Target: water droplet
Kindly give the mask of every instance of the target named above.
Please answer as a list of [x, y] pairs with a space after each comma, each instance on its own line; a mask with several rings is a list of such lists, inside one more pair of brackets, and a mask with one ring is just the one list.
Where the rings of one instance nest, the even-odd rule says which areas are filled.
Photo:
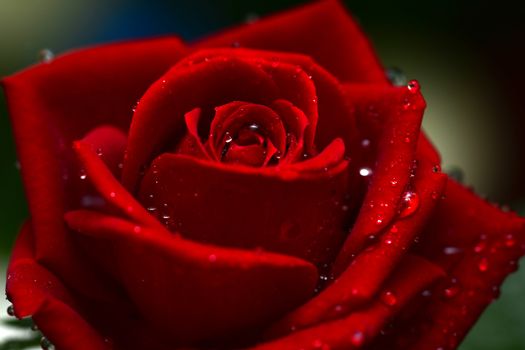
[[111, 193], [109, 194], [111, 198], [115, 198], [116, 196], [116, 192], [112, 191], [113, 192], [109, 192]]
[[512, 234], [508, 234], [505, 238], [505, 246], [509, 248], [514, 247], [516, 245], [517, 241], [513, 235]]
[[226, 131], [225, 136], [225, 143], [227, 143], [227, 144], [232, 142], [233, 140], [233, 138], [228, 131], [227, 133]]
[[357, 347], [358, 347], [364, 344], [365, 338], [364, 333], [360, 331], [356, 331], [352, 334], [351, 339], [351, 344]]
[[139, 233], [143, 230], [142, 229], [140, 226], [136, 225], [133, 229], [134, 233]]
[[372, 170], [371, 169], [367, 167], [364, 167], [359, 170], [359, 174], [364, 177], [370, 176], [372, 174]]
[[439, 199], [440, 198], [440, 194], [438, 192], [434, 191], [431, 194], [432, 199], [435, 200]]
[[13, 305], [9, 305], [7, 309], [7, 314], [10, 316], [15, 316], [14, 307]]
[[45, 337], [42, 337], [40, 341], [40, 345], [43, 350], [54, 350], [55, 348], [53, 344]]
[[81, 169], [79, 172], [79, 176], [81, 180], [85, 180], [87, 178], [87, 174], [86, 174], [84, 169]]
[[432, 291], [427, 289], [428, 290], [425, 290], [420, 294], [424, 297], [428, 297], [432, 296]]
[[254, 124], [250, 124], [248, 127], [250, 131], [254, 132], [258, 132], [260, 127], [259, 126], [258, 124], [252, 123]]
[[103, 151], [102, 148], [97, 148], [96, 153], [98, 156], [102, 156], [103, 155]]
[[370, 146], [371, 141], [368, 139], [363, 139], [361, 142], [361, 146], [364, 148], [366, 148]]
[[217, 256], [214, 254], [210, 254], [208, 257], [208, 261], [212, 263], [216, 262], [217, 260]]
[[408, 191], [403, 194], [403, 201], [402, 205], [403, 207], [399, 215], [401, 218], [409, 216], [413, 214], [419, 207], [420, 201], [419, 196], [416, 192]]
[[89, 195], [86, 195], [81, 197], [81, 205], [84, 207], [101, 207], [105, 205], [105, 201], [102, 197]]
[[481, 258], [478, 264], [478, 268], [480, 272], [486, 272], [488, 270], [489, 266], [488, 259], [486, 257], [482, 257], [484, 258]]
[[418, 81], [416, 80], [410, 80], [407, 85], [407, 88], [409, 92], [414, 93], [414, 94], [419, 92], [420, 90], [420, 85]]
[[398, 180], [394, 179], [393, 178], [390, 182], [390, 183], [392, 187], [396, 187], [398, 184]]
[[152, 207], [147, 207], [147, 211], [151, 213], [155, 212], [157, 209], [156, 207], [150, 206]]
[[393, 292], [389, 291], [386, 291], [382, 293], [380, 298], [383, 303], [388, 306], [393, 306], [397, 304], [397, 298]]
[[39, 61], [42, 63], [49, 63], [53, 61], [54, 57], [54, 53], [49, 49], [43, 49], [39, 51], [38, 55], [39, 57]]
[[443, 253], [446, 255], [454, 255], [462, 252], [462, 249], [458, 247], [448, 246], [450, 247], [446, 247], [443, 249]]
[[384, 218], [383, 214], [377, 214], [375, 221], [375, 222], [377, 225], [381, 225], [383, 222]]
[[459, 294], [460, 290], [460, 287], [456, 285], [451, 285], [447, 287], [446, 287], [443, 292], [445, 297], [448, 298], [452, 298]]
[[483, 252], [486, 248], [487, 244], [486, 241], [482, 240], [475, 245], [473, 249], [475, 253], [479, 253]]
[[407, 78], [402, 70], [396, 67], [393, 67], [386, 69], [386, 74], [388, 79], [391, 83], [392, 85], [397, 86], [406, 86], [407, 84]]

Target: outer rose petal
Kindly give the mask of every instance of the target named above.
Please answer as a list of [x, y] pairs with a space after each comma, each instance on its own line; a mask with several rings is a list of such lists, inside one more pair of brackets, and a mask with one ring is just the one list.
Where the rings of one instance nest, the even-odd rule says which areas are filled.
[[[74, 286], [80, 293], [93, 294], [105, 297], [106, 293], [91, 270], [77, 254], [76, 249], [64, 228], [62, 216], [69, 200], [64, 177], [68, 176], [71, 181], [78, 179], [78, 174], [69, 172], [71, 153], [68, 143], [81, 137], [95, 126], [102, 124], [111, 124], [125, 130], [131, 117], [131, 108], [147, 87], [182, 56], [185, 49], [179, 40], [171, 38], [160, 39], [103, 46], [62, 56], [46, 64], [41, 64], [3, 80], [12, 122], [35, 234], [35, 258], [53, 271], [68, 285]], [[130, 82], [130, 71], [134, 75]]]
[[13, 255], [8, 268], [6, 292], [9, 298], [13, 303], [16, 316], [20, 318], [28, 316], [32, 316], [35, 323], [51, 342], [60, 349], [82, 350], [103, 349], [109, 348], [103, 337], [76, 311], [77, 308], [69, 292], [55, 275], [35, 261], [32, 256], [33, 239], [31, 230], [31, 226], [28, 222], [22, 230], [16, 242]]
[[323, 349], [344, 350], [361, 348], [365, 344], [370, 343], [378, 334], [387, 321], [399, 312], [421, 290], [443, 275], [443, 271], [437, 266], [423, 259], [411, 255], [404, 257], [394, 274], [385, 284], [382, 295], [387, 295], [387, 298], [378, 296], [367, 306], [341, 319], [329, 322], [303, 330], [298, 331], [286, 336], [253, 348], [257, 350], [300, 349], [306, 349], [310, 350]]
[[[372, 300], [381, 286], [406, 253], [432, 213], [437, 203], [434, 194], [440, 194], [444, 186], [446, 178], [443, 174], [432, 172], [432, 166], [425, 162], [419, 166], [413, 185], [418, 192], [421, 199], [418, 209], [409, 217], [397, 217], [392, 224], [378, 234], [378, 241], [373, 241], [368, 248], [358, 253], [353, 261], [346, 270], [319, 294], [275, 324], [269, 332], [270, 336], [281, 335], [291, 329], [299, 329], [318, 324], [324, 321], [339, 317], [360, 307]], [[336, 306], [340, 306], [338, 312], [334, 312]]]
[[194, 48], [227, 47], [237, 44], [243, 47], [279, 51], [303, 53], [312, 57], [343, 81], [387, 83], [386, 75], [368, 41], [364, 35], [342, 5], [337, 1], [318, 1], [311, 4], [260, 20], [253, 24], [240, 26], [195, 43]]
[[[193, 240], [225, 246], [255, 249], [260, 248], [299, 257], [319, 265], [330, 262], [344, 238], [345, 213], [340, 207], [348, 190], [347, 162], [343, 160], [344, 148], [341, 142], [334, 142], [334, 147], [327, 147], [327, 151], [305, 162], [279, 167], [258, 168], [227, 165], [180, 155], [164, 154], [158, 157], [144, 176], [139, 194], [140, 201], [174, 232], [180, 232], [183, 236]], [[307, 166], [313, 162], [312, 169]]]
[[370, 235], [377, 236], [380, 231], [390, 224], [398, 212], [403, 192], [405, 193], [415, 162], [421, 122], [425, 106], [425, 101], [419, 91], [411, 91], [405, 87], [400, 88], [387, 86], [359, 84], [347, 84], [347, 96], [351, 104], [356, 110], [358, 129], [361, 137], [369, 142], [368, 149], [356, 154], [356, 158], [353, 165], [370, 167], [372, 171], [372, 177], [355, 223], [334, 264], [333, 269], [335, 276], [339, 275], [348, 265], [352, 259], [365, 245]]
[[[76, 150], [80, 161], [86, 169], [87, 178], [114, 209], [115, 217], [88, 211], [74, 211], [67, 214], [66, 219], [69, 225], [91, 240], [83, 246], [99, 264], [116, 279], [121, 282], [145, 318], [158, 329], [175, 336], [178, 342], [192, 342], [215, 338], [227, 338], [233, 330], [256, 325], [260, 322], [269, 321], [303, 302], [310, 296], [317, 281], [317, 272], [314, 266], [304, 260], [271, 253], [236, 250], [195, 243], [181, 239], [179, 235], [170, 233], [155, 219], [147, 213], [110, 173], [100, 158], [90, 150], [89, 146], [81, 142], [76, 142]], [[217, 298], [207, 298], [211, 290], [216, 292]], [[119, 217], [130, 218], [129, 222]]]
[[164, 229], [156, 229], [138, 226], [132, 222], [90, 211], [72, 211], [65, 216], [70, 228], [111, 246], [111, 255], [99, 258], [113, 260], [105, 266], [123, 286], [142, 314], [157, 330], [160, 337], [179, 344], [202, 342], [210, 340], [217, 341], [228, 339], [239, 342], [239, 332], [252, 331], [305, 301], [312, 293], [317, 281], [317, 273], [315, 267], [303, 260], [273, 253], [235, 250], [190, 242], [170, 233]]
[[449, 180], [445, 198], [428, 224], [422, 243], [416, 251], [444, 268], [448, 275], [448, 279], [430, 290], [432, 296], [418, 298], [413, 301], [414, 309], [405, 313], [389, 332], [387, 338], [378, 340], [377, 349], [383, 349], [384, 343], [393, 349], [455, 349], [486, 307], [499, 295], [499, 287], [508, 274], [517, 269], [517, 261], [525, 252], [525, 220], [512, 213], [504, 213], [453, 181]]

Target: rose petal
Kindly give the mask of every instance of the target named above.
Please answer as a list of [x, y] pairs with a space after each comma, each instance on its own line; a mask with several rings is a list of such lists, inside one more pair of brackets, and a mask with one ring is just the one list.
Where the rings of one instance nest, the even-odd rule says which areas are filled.
[[[153, 212], [171, 230], [191, 239], [220, 245], [253, 248], [258, 247], [300, 257], [319, 264], [330, 261], [343, 238], [346, 213], [342, 208], [348, 180], [346, 174], [347, 162], [342, 159], [344, 148], [340, 140], [333, 146], [310, 161], [279, 167], [256, 168], [221, 164], [167, 153], [156, 159], [144, 177], [139, 194], [140, 201]], [[311, 162], [318, 158], [323, 158], [319, 168], [313, 168]]]
[[437, 266], [421, 258], [413, 256], [406, 256], [392, 277], [384, 287], [382, 295], [387, 297], [378, 297], [366, 307], [339, 320], [328, 322], [318, 326], [295, 332], [289, 335], [253, 348], [259, 350], [288, 349], [338, 349], [343, 350], [361, 348], [375, 338], [387, 321], [400, 311], [417, 293], [443, 275], [443, 271]]
[[512, 213], [505, 213], [494, 207], [452, 180], [449, 179], [445, 198], [441, 202], [428, 225], [418, 252], [443, 268], [447, 272], [448, 278], [434, 288], [430, 289], [431, 297], [421, 304], [423, 297], [413, 301], [418, 305], [416, 309], [395, 324], [390, 335], [380, 341], [388, 344], [393, 349], [436, 349], [441, 347], [445, 349], [456, 348], [486, 307], [499, 295], [499, 287], [507, 276], [517, 268], [517, 261], [525, 252], [525, 220]]
[[[109, 45], [81, 51], [58, 57], [49, 63], [41, 64], [2, 80], [5, 89], [26, 191], [35, 232], [35, 252], [37, 260], [54, 271], [66, 283], [81, 293], [104, 295], [103, 287], [78, 255], [63, 225], [62, 215], [70, 193], [66, 188], [64, 177], [78, 177], [78, 174], [68, 173], [71, 154], [68, 142], [81, 137], [95, 126], [102, 124], [111, 124], [125, 130], [130, 119], [132, 106], [151, 82], [158, 78], [166, 69], [180, 58], [185, 49], [179, 40], [172, 38], [160, 39]], [[129, 79], [133, 71], [133, 79]]]
[[176, 153], [183, 154], [192, 155], [199, 158], [210, 159], [218, 160], [212, 157], [215, 155], [211, 153], [213, 152], [208, 152], [202, 142], [198, 132], [198, 128], [202, 110], [200, 108], [196, 108], [191, 111], [185, 114], [185, 121], [187, 132], [186, 136], [182, 140], [179, 145], [177, 145]]
[[296, 310], [291, 313], [274, 325], [271, 334], [281, 334], [292, 328], [299, 329], [307, 327], [338, 316], [334, 309], [338, 305], [349, 311], [356, 309], [372, 299], [382, 284], [405, 254], [412, 244], [414, 239], [420, 232], [437, 203], [435, 194], [440, 194], [445, 184], [446, 177], [440, 173], [434, 173], [429, 164], [422, 163], [419, 167], [415, 177], [413, 186], [416, 190], [420, 199], [418, 209], [409, 217], [399, 217], [389, 226], [377, 236], [378, 242], [373, 241], [369, 248], [359, 253], [345, 271], [331, 284], [318, 295]]
[[112, 247], [111, 257], [114, 263], [105, 266], [122, 284], [145, 318], [153, 325], [163, 337], [179, 343], [191, 343], [214, 339], [221, 339], [238, 336], [239, 332], [254, 329], [296, 306], [310, 296], [317, 281], [317, 273], [315, 267], [305, 261], [296, 258], [264, 252], [243, 251], [199, 244], [184, 240], [164, 230], [138, 226], [132, 222], [90, 211], [74, 211], [65, 215], [68, 225], [80, 233], [105, 242]]
[[420, 125], [425, 105], [423, 98], [418, 90], [413, 92], [406, 88], [384, 87], [373, 85], [347, 85], [348, 97], [357, 109], [358, 123], [360, 134], [376, 147], [375, 153], [370, 155], [370, 159], [362, 159], [363, 155], [357, 154], [356, 164], [364, 166], [363, 162], [374, 162], [368, 165], [372, 172], [372, 178], [351, 233], [348, 237], [333, 267], [335, 275], [340, 274], [348, 265], [354, 255], [361, 250], [370, 235], [376, 235], [389, 224], [397, 213], [401, 197], [408, 183], [410, 173], [414, 166], [415, 153], [418, 142]]
[[197, 107], [202, 109], [211, 108], [233, 101], [244, 101], [265, 104], [267, 105], [277, 97], [277, 88], [269, 76], [257, 66], [237, 58], [219, 58], [209, 59], [207, 62], [183, 67], [177, 65], [151, 86], [143, 97], [134, 115], [129, 134], [127, 151], [128, 157], [124, 163], [122, 181], [126, 188], [134, 192], [139, 178], [141, 167], [147, 166], [160, 151], [168, 146], [168, 140], [180, 137], [183, 132], [184, 114]]
[[278, 51], [283, 51], [303, 53], [312, 57], [343, 81], [387, 83], [387, 79], [381, 66], [367, 39], [341, 4], [337, 1], [319, 1], [305, 6], [262, 19], [253, 24], [240, 26], [195, 43], [194, 48], [198, 49], [210, 47], [227, 47], [235, 44], [244, 47]]
[[98, 194], [108, 203], [118, 210], [121, 215], [129, 218], [142, 225], [146, 225], [154, 227], [160, 227], [160, 223], [145, 210], [122, 186], [115, 178], [99, 157], [92, 151], [90, 146], [81, 140], [74, 143], [74, 149], [80, 163], [85, 170], [85, 173], [88, 180], [95, 188]]
[[59, 348], [76, 350], [93, 349], [107, 349], [108, 347], [101, 335], [75, 310], [76, 306], [69, 292], [58, 278], [45, 268], [37, 263], [33, 258], [29, 248], [33, 243], [33, 235], [31, 231], [31, 226], [28, 222], [22, 230], [16, 242], [14, 249], [15, 253], [12, 257], [9, 265], [7, 275], [6, 294], [13, 303], [16, 316], [20, 318], [32, 316], [35, 323], [43, 333], [53, 344]]

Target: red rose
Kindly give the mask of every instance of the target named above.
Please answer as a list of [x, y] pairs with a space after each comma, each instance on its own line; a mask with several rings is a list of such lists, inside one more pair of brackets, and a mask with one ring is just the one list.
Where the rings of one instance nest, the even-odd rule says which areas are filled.
[[187, 45], [174, 37], [109, 45], [71, 53], [4, 79], [31, 215], [16, 243], [7, 275], [7, 293], [17, 317], [32, 316], [39, 328], [60, 349], [176, 349], [189, 348], [324, 349], [454, 349], [490, 301], [496, 297], [498, 287], [525, 251], [525, 221], [514, 214], [501, 212], [440, 172], [439, 156], [419, 128], [425, 104], [416, 81], [403, 88], [390, 85], [368, 43], [350, 17], [336, 1], [322, 1]]

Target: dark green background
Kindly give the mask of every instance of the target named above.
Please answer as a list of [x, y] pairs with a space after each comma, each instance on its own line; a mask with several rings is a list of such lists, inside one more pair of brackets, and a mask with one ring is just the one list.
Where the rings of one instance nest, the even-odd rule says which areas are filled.
[[[519, 208], [521, 199], [525, 197], [525, 140], [522, 136], [525, 126], [525, 105], [523, 101], [525, 73], [525, 27], [523, 23], [525, 11], [512, 2], [492, 2], [439, 0], [427, 1], [354, 1], [346, 3], [372, 40], [385, 66], [401, 67], [409, 77], [419, 79], [428, 103], [424, 127], [442, 153], [445, 170], [460, 166], [465, 174], [465, 182], [490, 199]], [[46, 47], [57, 53], [73, 48], [109, 41], [177, 32], [188, 41], [223, 27], [298, 4], [305, 1], [169, 1], [45, 0], [0, 0], [0, 76], [5, 76], [36, 62], [38, 51]], [[511, 276], [504, 287], [501, 300], [492, 305], [468, 338], [462, 349], [525, 349], [525, 271]], [[16, 163], [15, 152], [3, 95], [0, 99], [0, 255], [5, 262], [17, 230], [27, 213], [25, 201]]]

